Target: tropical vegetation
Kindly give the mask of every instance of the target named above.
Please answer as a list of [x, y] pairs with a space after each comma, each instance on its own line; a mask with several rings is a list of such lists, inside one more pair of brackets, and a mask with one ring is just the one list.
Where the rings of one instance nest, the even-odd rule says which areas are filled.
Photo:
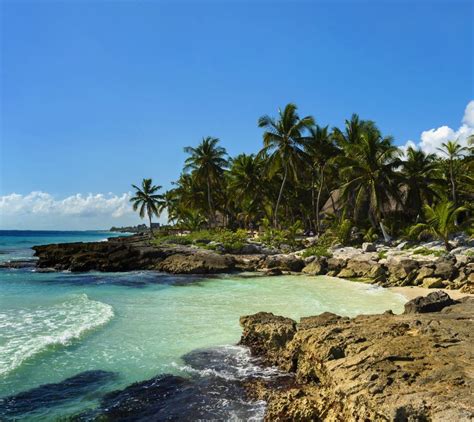
[[356, 113], [340, 128], [321, 125], [310, 114], [300, 118], [296, 104], [288, 104], [274, 116], [264, 115], [257, 120], [257, 126], [262, 129], [261, 148], [250, 154], [240, 154], [231, 158], [218, 138], [207, 136], [195, 146], [185, 148], [186, 158], [181, 175], [164, 195], [156, 194], [160, 187], [152, 186], [151, 179], [145, 179], [132, 201], [141, 216], [154, 216], [166, 209], [170, 225], [191, 232], [207, 230], [207, 239], [212, 231], [236, 232], [239, 228], [256, 232], [269, 244], [295, 244], [294, 238], [305, 232], [318, 236], [319, 249], [315, 247], [315, 253], [322, 253], [328, 245], [336, 243], [345, 244], [404, 236], [411, 238], [423, 236], [442, 239], [446, 247], [450, 247], [449, 238], [453, 232], [464, 230], [473, 233], [471, 221], [474, 199], [474, 150], [472, 136], [465, 148], [455, 139], [443, 144], [436, 155], [411, 147], [403, 150], [395, 145], [393, 137], [383, 134], [375, 122], [361, 119]]

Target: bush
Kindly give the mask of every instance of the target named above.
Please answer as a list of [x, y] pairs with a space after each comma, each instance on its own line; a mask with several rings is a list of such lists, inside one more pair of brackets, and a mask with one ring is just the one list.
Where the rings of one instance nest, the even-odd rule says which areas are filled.
[[327, 247], [320, 245], [315, 245], [313, 246], [308, 248], [303, 252], [302, 257], [306, 258], [307, 257], [313, 256], [320, 257], [325, 257], [329, 258], [332, 257], [332, 253], [328, 251]]
[[446, 253], [445, 251], [439, 250], [435, 250], [424, 247], [416, 249], [411, 253], [415, 254], [424, 255], [422, 256], [433, 255], [439, 257], [445, 255]]

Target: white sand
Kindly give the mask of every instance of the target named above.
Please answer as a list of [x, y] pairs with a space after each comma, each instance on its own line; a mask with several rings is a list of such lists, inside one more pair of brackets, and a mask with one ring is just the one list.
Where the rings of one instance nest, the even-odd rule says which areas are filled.
[[409, 300], [419, 296], [425, 296], [437, 290], [441, 290], [447, 293], [451, 298], [455, 300], [468, 296], [474, 296], [473, 294], [463, 293], [457, 290], [437, 289], [431, 289], [415, 286], [406, 286], [404, 287], [389, 287], [388, 289], [395, 293], [401, 294]]

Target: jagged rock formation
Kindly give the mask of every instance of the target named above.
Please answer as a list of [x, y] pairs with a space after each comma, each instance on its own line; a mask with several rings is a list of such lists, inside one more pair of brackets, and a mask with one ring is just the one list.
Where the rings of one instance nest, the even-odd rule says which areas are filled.
[[[243, 329], [241, 344], [249, 346], [254, 354], [260, 356], [268, 363], [294, 374], [296, 383], [281, 389], [263, 387], [260, 382], [253, 393], [267, 401], [266, 421], [296, 420], [306, 421], [471, 421], [474, 416], [474, 404], [472, 400], [472, 389], [474, 385], [474, 353], [473, 334], [474, 298], [466, 298], [459, 303], [452, 304], [435, 313], [407, 313], [399, 316], [388, 312], [381, 315], [362, 315], [352, 319], [328, 313], [301, 319], [300, 323], [268, 313], [260, 313], [240, 318]], [[446, 302], [446, 296], [436, 295], [424, 301], [432, 304]], [[418, 310], [419, 303], [407, 308], [409, 312]]]

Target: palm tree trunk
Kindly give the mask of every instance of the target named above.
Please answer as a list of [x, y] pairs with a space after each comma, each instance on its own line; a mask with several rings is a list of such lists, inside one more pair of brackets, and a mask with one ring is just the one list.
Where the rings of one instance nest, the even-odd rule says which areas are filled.
[[453, 165], [451, 161], [450, 166], [450, 177], [452, 192], [452, 198], [455, 205], [457, 204], [456, 191], [454, 176], [453, 171]]
[[452, 250], [452, 246], [447, 239], [444, 239], [444, 244], [447, 252], [448, 252]]
[[148, 210], [148, 212], [149, 226], [151, 236], [153, 237], [152, 221], [151, 216], [151, 214]]
[[324, 174], [325, 164], [321, 167], [320, 172], [320, 186], [319, 186], [317, 198], [316, 203], [316, 221], [317, 233], [320, 233], [320, 222], [319, 215], [320, 199], [324, 181]]
[[288, 170], [286, 164], [285, 166], [284, 177], [280, 188], [278, 197], [277, 202], [275, 207], [274, 220], [274, 226], [276, 229], [278, 222], [278, 211], [281, 200], [282, 195], [285, 184], [286, 183]]
[[313, 219], [310, 218], [309, 220], [310, 224], [310, 229], [313, 229], [314, 219], [318, 220], [317, 219], [317, 214], [315, 211], [315, 199], [314, 180], [314, 173], [312, 169], [311, 174], [311, 199], [312, 209]]
[[207, 194], [208, 198], [209, 214], [209, 225], [210, 227], [213, 226], [214, 222], [214, 213], [213, 208], [211, 195], [211, 191], [209, 179], [207, 181]]

